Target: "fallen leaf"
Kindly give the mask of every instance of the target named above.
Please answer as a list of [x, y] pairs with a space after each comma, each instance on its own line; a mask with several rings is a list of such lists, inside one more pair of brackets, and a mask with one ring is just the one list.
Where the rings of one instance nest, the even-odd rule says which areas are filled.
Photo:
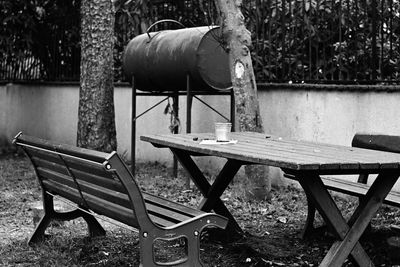
[[281, 216], [277, 218], [278, 221], [285, 224], [287, 223], [287, 219], [288, 218], [284, 217]]

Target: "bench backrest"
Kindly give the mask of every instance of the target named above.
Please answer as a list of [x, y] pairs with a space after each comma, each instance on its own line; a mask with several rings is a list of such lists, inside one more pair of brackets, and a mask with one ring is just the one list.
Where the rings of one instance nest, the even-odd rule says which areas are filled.
[[377, 150], [389, 152], [400, 153], [400, 136], [388, 135], [377, 134], [357, 133], [353, 138], [352, 142], [352, 146], [362, 148]]
[[52, 194], [59, 195], [73, 201], [83, 208], [91, 210], [97, 213], [114, 219], [136, 228], [141, 228], [139, 224], [145, 223], [150, 224], [152, 223], [148, 216], [142, 195], [138, 186], [127, 167], [116, 152], [106, 153], [96, 151], [53, 142], [26, 135], [19, 133], [14, 140], [15, 144], [22, 147], [34, 166], [39, 181], [44, 191]]
[[[352, 146], [361, 148], [370, 149], [388, 152], [400, 153], [400, 136], [377, 134], [360, 133], [356, 133], [352, 141]], [[358, 179], [358, 182], [366, 184], [368, 179], [368, 174], [361, 174]]]

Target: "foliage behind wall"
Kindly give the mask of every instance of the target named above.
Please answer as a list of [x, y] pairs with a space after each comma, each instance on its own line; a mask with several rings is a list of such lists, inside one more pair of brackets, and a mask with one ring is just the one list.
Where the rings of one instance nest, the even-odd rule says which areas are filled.
[[[252, 0], [247, 2], [243, 9], [248, 29], [252, 32], [252, 55], [257, 81], [262, 82], [274, 81], [281, 82], [344, 82], [371, 83], [400, 81], [400, 0]], [[0, 81], [40, 80], [53, 81], [79, 81], [80, 41], [80, 0], [0, 0], [1, 5], [0, 30]], [[215, 24], [219, 24], [218, 13], [214, 6], [214, 0], [171, 1], [159, 0], [148, 1], [142, 0], [115, 0], [116, 13], [114, 63], [116, 81], [124, 81], [121, 66], [121, 62], [124, 46], [135, 36], [145, 32], [152, 23], [162, 19], [175, 19], [189, 27]], [[152, 30], [175, 29], [175, 24], [160, 24]]]

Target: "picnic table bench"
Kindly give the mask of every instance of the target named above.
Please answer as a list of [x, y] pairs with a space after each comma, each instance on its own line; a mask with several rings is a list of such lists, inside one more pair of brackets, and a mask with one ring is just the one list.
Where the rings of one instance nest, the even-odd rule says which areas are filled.
[[[362, 199], [367, 193], [370, 187], [367, 183], [369, 177], [368, 173], [363, 173], [358, 176], [358, 178], [356, 182], [338, 177], [324, 176], [321, 178], [326, 188], [332, 191], [358, 197], [362, 202]], [[352, 141], [352, 146], [355, 147], [389, 152], [400, 153], [400, 136], [376, 134], [356, 133]], [[301, 238], [307, 238], [315, 231], [314, 224], [316, 209], [315, 205], [309, 195], [307, 195], [308, 209], [307, 217], [305, 225], [301, 234]], [[400, 191], [391, 190], [384, 200], [384, 204], [396, 207], [400, 207]], [[284, 176], [290, 179], [297, 180], [296, 176], [289, 174], [285, 174]]]
[[[19, 133], [14, 139], [13, 143], [22, 148], [33, 164], [43, 195], [44, 215], [27, 243], [32, 244], [38, 242], [44, 238], [46, 229], [52, 220], [71, 220], [81, 217], [86, 221], [90, 236], [100, 236], [105, 235], [105, 231], [94, 216], [93, 212], [110, 218], [135, 228], [139, 230], [140, 252], [140, 258], [141, 266], [202, 266], [199, 255], [200, 232], [206, 227], [226, 228], [227, 219], [221, 215], [205, 212], [141, 191], [133, 176], [116, 152], [106, 153], [85, 149], [41, 139]], [[186, 245], [186, 256], [176, 261], [167, 263], [155, 261], [154, 242], [160, 240], [169, 241], [184, 238]], [[77, 209], [67, 212], [56, 212], [53, 205], [53, 198], [56, 194], [77, 204]]]

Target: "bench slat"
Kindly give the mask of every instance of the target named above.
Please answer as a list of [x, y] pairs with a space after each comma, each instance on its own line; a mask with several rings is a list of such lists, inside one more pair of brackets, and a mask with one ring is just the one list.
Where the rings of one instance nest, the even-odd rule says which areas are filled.
[[132, 209], [128, 209], [124, 207], [89, 194], [83, 192], [86, 202], [91, 206], [91, 210], [99, 214], [104, 215], [111, 218], [124, 223], [138, 229], [139, 225]]
[[[123, 207], [114, 203], [109, 202], [95, 196], [84, 193], [85, 200], [90, 206], [90, 210], [91, 210], [101, 215], [104, 215], [113, 219], [117, 220], [126, 224], [135, 227], [139, 227], [134, 216], [132, 210]], [[82, 200], [77, 190], [76, 190], [58, 182], [49, 180], [44, 180], [43, 182], [49, 192], [59, 195], [76, 203], [82, 203]]]
[[163, 218], [161, 218], [157, 216], [150, 214], [149, 215], [149, 216], [153, 223], [157, 225], [157, 226], [166, 227], [175, 225], [176, 224], [168, 220], [166, 220]]
[[391, 191], [385, 199], [384, 203], [387, 204], [398, 207], [400, 207], [400, 192], [395, 191]]
[[[120, 193], [127, 194], [126, 190], [121, 184], [121, 183], [111, 178], [112, 176], [103, 169], [102, 172], [103, 176], [98, 176], [94, 174], [88, 173], [75, 169], [70, 169], [74, 176], [78, 181], [82, 182], [85, 188], [90, 188], [90, 184], [100, 187], [104, 188], [108, 193], [111, 197]], [[70, 177], [67, 168], [58, 162], [50, 161], [45, 160], [36, 156], [32, 156], [32, 160], [37, 167], [37, 169], [40, 175], [50, 179], [54, 178], [55, 179], [62, 183], [63, 182], [67, 183], [70, 187], [76, 187], [73, 178]], [[126, 195], [125, 205], [123, 206], [129, 207], [131, 206]], [[103, 189], [98, 188], [97, 192], [102, 192]], [[55, 158], [51, 158], [54, 160], [59, 160]]]
[[53, 181], [53, 180], [59, 183], [67, 185], [67, 186], [76, 190], [77, 190], [76, 184], [70, 176], [59, 173], [52, 170], [41, 167], [38, 167], [37, 169], [37, 173], [40, 177], [42, 181], [48, 180]]
[[[361, 183], [357, 183], [337, 178], [331, 177], [323, 177], [322, 179], [327, 188], [330, 190], [350, 195], [359, 197], [364, 196], [367, 192], [370, 186]], [[394, 191], [390, 191], [383, 203], [394, 206], [400, 207], [400, 192]]]
[[53, 194], [58, 195], [72, 201], [76, 203], [81, 203], [81, 198], [78, 191], [74, 188], [72, 188], [64, 184], [59, 183], [55, 181], [49, 180], [43, 180], [42, 182], [46, 191]]
[[[65, 166], [65, 163], [67, 164], [69, 169], [73, 174], [76, 179], [81, 180], [103, 187], [107, 189], [111, 189], [126, 194], [126, 189], [122, 186], [120, 182], [113, 178], [112, 174], [97, 165], [93, 166], [85, 166], [84, 169], [91, 168], [91, 172], [87, 172], [83, 171], [81, 167], [88, 163], [84, 162], [79, 162], [75, 160], [65, 159], [65, 162], [60, 159], [55, 156], [48, 157], [49, 160], [43, 159], [42, 154], [40, 159], [38, 155], [31, 157], [35, 165], [40, 168], [40, 167], [51, 170], [56, 171], [62, 174], [69, 176], [68, 170]], [[93, 167], [98, 167], [94, 169], [98, 171], [93, 170]]]
[[39, 159], [39, 161], [45, 161], [49, 163], [52, 163], [60, 165], [64, 165], [60, 157], [54, 154], [50, 154], [43, 151], [31, 148], [25, 148], [25, 151], [29, 154], [31, 159]]
[[[129, 209], [132, 209], [132, 205], [127, 195], [117, 191], [102, 187], [82, 181], [78, 181], [78, 184], [81, 191], [100, 198], [104, 198], [107, 202], [115, 203]], [[40, 167], [37, 167], [38, 174], [45, 179], [55, 181], [61, 184], [65, 184], [70, 187], [76, 190], [78, 189], [76, 186], [75, 182], [70, 176]]]
[[85, 172], [75, 169], [70, 169], [73, 174], [78, 180], [82, 181], [98, 186], [118, 192], [122, 193], [127, 194], [126, 190], [121, 183], [121, 182], [115, 179], [111, 178], [107, 178], [103, 176], [99, 176], [94, 174]]
[[69, 158], [65, 156], [62, 158], [58, 155], [53, 152], [48, 152], [28, 147], [29, 148], [25, 148], [27, 153], [29, 154], [31, 158], [35, 159], [39, 159], [45, 161], [65, 166], [65, 162], [67, 161], [68, 167], [84, 171], [90, 170], [90, 173], [101, 176], [105, 175], [109, 175], [104, 169], [101, 164], [84, 160], [78, 160], [74, 158]]
[[199, 215], [204, 214], [204, 212], [175, 202], [173, 202], [169, 200], [162, 197], [152, 195], [152, 194], [147, 193], [143, 193], [143, 196], [146, 202], [146, 203], [150, 203], [158, 205], [162, 207], [164, 207], [187, 216], [194, 217]]
[[[329, 177], [325, 176], [320, 178], [329, 190], [350, 195], [358, 197], [364, 196], [367, 192], [370, 186], [368, 185], [334, 177]], [[391, 190], [388, 194], [383, 203], [391, 206], [400, 207], [400, 192]], [[285, 177], [297, 181], [296, 176], [288, 174], [284, 174]]]
[[342, 179], [331, 177], [322, 177], [322, 180], [326, 187], [330, 190], [355, 196], [359, 197], [364, 195], [367, 193], [369, 186], [368, 186], [364, 184], [353, 182]]
[[193, 217], [194, 216], [186, 216], [179, 213], [177, 213], [167, 209], [164, 209], [158, 206], [156, 206], [150, 203], [146, 203], [146, 207], [149, 214], [168, 221], [173, 223], [174, 224], [187, 220]]
[[103, 199], [106, 201], [122, 206], [129, 209], [133, 209], [133, 207], [129, 199], [128, 195], [123, 193], [102, 187], [92, 184], [86, 182], [80, 181], [78, 183], [82, 193], [86, 193]]
[[66, 175], [68, 175], [68, 171], [65, 165], [58, 163], [33, 156], [31, 159], [36, 168], [52, 170], [59, 173]]
[[102, 164], [99, 164], [94, 162], [86, 161], [76, 158], [65, 156], [63, 156], [63, 159], [68, 167], [68, 168], [82, 171], [83, 172], [89, 173], [106, 178], [111, 179], [113, 179], [111, 173], [107, 172], [104, 168]]

